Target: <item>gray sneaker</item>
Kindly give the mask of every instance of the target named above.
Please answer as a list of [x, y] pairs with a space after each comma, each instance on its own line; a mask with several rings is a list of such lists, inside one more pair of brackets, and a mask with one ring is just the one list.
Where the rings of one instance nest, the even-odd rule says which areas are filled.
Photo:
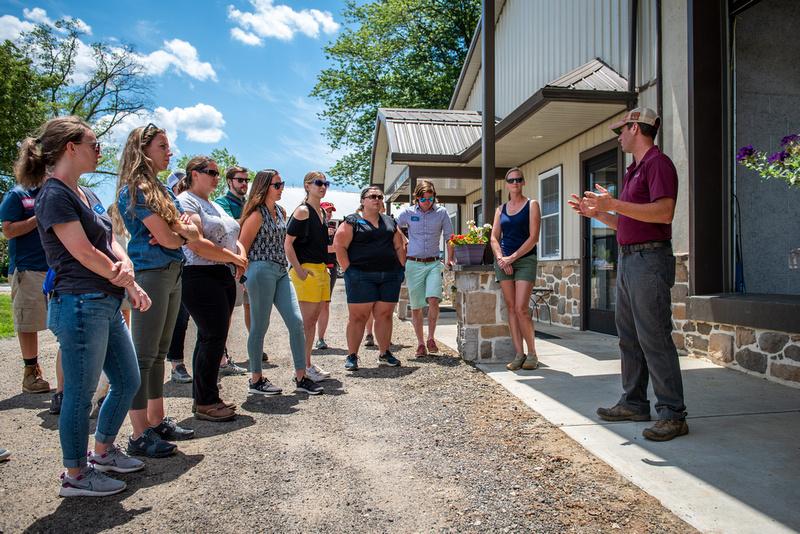
[[323, 338], [320, 338], [316, 343], [316, 349], [321, 350], [327, 350], [329, 347]]
[[11, 455], [11, 451], [8, 450], [0, 447], [0, 462], [8, 461]]
[[59, 496], [63, 497], [86, 496], [94, 496], [98, 497], [112, 495], [125, 490], [127, 486], [125, 482], [110, 478], [90, 465], [86, 465], [81, 471], [76, 478], [69, 477], [66, 472], [61, 474], [61, 484]]
[[367, 347], [373, 347], [377, 346], [375, 343], [373, 334], [367, 334], [365, 338], [365, 341], [364, 346]]
[[189, 374], [184, 364], [180, 364], [171, 370], [171, 381], [177, 383], [192, 383], [192, 378]]
[[241, 375], [245, 375], [248, 371], [244, 368], [237, 365], [231, 360], [227, 360], [226, 364], [219, 366], [219, 376]]
[[89, 463], [93, 465], [96, 470], [103, 472], [132, 473], [141, 470], [145, 467], [144, 462], [135, 458], [132, 458], [125, 454], [118, 445], [115, 444], [110, 447], [106, 453], [98, 454], [93, 452], [89, 454]]

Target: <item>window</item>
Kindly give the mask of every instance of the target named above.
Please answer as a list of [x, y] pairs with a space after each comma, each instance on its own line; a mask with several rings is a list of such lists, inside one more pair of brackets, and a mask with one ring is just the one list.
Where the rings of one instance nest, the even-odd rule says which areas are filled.
[[481, 226], [483, 224], [482, 201], [477, 202], [473, 203], [473, 216], [472, 220], [475, 221], [476, 226]]
[[561, 259], [561, 179], [562, 171], [560, 166], [543, 173], [539, 174], [539, 199], [542, 213], [539, 245], [538, 249], [539, 259]]

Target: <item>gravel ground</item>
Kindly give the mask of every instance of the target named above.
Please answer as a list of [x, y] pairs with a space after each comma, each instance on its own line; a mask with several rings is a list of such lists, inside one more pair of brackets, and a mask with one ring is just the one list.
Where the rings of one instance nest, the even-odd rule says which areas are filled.
[[[161, 532], [223, 531], [332, 532], [490, 531], [495, 532], [591, 532], [616, 530], [636, 532], [685, 532], [693, 530], [650, 497], [595, 458], [483, 374], [446, 351], [443, 356], [415, 359], [412, 325], [400, 322], [395, 328], [396, 355], [404, 362], [402, 368], [376, 368], [377, 350], [362, 350], [362, 371], [344, 374], [344, 348], [317, 351], [316, 363], [334, 373], [322, 397], [293, 394], [287, 333], [277, 313], [265, 347], [271, 359], [265, 374], [286, 391], [281, 397], [246, 398], [246, 377], [223, 377], [223, 398], [241, 404], [236, 422], [216, 424], [191, 419], [191, 385], [166, 384], [167, 412], [197, 431], [198, 439], [180, 443], [180, 453], [168, 459], [148, 460], [145, 471], [124, 476], [129, 489], [114, 497], [61, 499], [57, 496], [60, 459], [56, 417], [48, 414], [49, 396], [21, 394], [21, 370], [16, 339], [0, 340], [0, 437], [0, 445], [13, 451], [12, 461], [0, 465], [0, 531]], [[337, 286], [333, 306], [333, 320], [327, 340], [332, 347], [344, 347], [345, 304], [342, 286]], [[241, 311], [237, 310], [229, 350], [238, 362], [246, 361], [245, 340]], [[55, 341], [47, 332], [42, 352], [46, 378], [54, 378]], [[192, 352], [194, 330], [188, 335], [187, 354]], [[131, 431], [126, 421], [122, 437]]]

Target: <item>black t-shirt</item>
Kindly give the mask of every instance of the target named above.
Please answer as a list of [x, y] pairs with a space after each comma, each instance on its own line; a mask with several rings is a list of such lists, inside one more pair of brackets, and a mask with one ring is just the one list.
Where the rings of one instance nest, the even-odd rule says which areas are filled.
[[380, 214], [379, 223], [377, 228], [358, 214], [350, 214], [344, 220], [353, 227], [353, 238], [348, 248], [348, 256], [351, 266], [363, 271], [374, 272], [394, 271], [402, 268], [397, 256], [394, 244], [394, 236], [397, 229], [397, 224], [393, 217], [384, 214]]
[[295, 237], [293, 245], [299, 263], [324, 264], [328, 263], [327, 247], [328, 243], [328, 235], [326, 221], [319, 216], [316, 209], [306, 203], [310, 215], [306, 220], [301, 220], [291, 217], [287, 225], [287, 234]]
[[75, 221], [79, 221], [90, 243], [114, 262], [120, 261], [113, 252], [111, 246], [113, 238], [111, 220], [97, 197], [90, 189], [80, 186], [92, 207], [87, 206], [74, 191], [57, 178], [51, 178], [45, 182], [36, 200], [35, 209], [38, 229], [49, 266], [56, 272], [54, 291], [64, 294], [76, 294], [101, 292], [121, 298], [124, 294], [124, 289], [113, 285], [108, 280], [85, 267], [68, 252], [56, 235], [53, 229], [53, 225]]

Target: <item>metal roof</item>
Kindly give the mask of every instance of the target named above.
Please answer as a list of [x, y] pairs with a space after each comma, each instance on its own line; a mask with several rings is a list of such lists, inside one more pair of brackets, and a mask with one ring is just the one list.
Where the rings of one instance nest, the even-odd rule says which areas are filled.
[[555, 80], [547, 84], [547, 86], [583, 90], [624, 91], [628, 90], [628, 81], [600, 59], [595, 59], [567, 73]]
[[391, 152], [401, 154], [434, 155], [454, 155], [460, 153], [481, 137], [481, 114], [477, 111], [406, 109], [382, 108], [378, 110], [380, 121], [384, 122], [390, 143]]

